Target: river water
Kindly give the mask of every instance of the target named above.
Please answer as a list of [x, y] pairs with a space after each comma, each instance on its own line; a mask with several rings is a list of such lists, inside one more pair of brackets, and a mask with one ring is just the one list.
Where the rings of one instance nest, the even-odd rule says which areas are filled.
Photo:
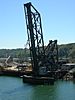
[[23, 83], [21, 78], [17, 78], [11, 77], [0, 76], [0, 100], [75, 100], [75, 83], [71, 81], [57, 81], [54, 86], [53, 84], [52, 87], [50, 84], [49, 86], [47, 85], [48, 86], [44, 85], [40, 85], [34, 86]]

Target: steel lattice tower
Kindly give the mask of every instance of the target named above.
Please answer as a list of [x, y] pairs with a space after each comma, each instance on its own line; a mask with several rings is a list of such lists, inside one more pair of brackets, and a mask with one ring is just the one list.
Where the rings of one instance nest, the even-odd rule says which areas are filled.
[[43, 35], [41, 21], [41, 17], [39, 12], [35, 9], [31, 3], [26, 3], [28, 4], [24, 4], [24, 8], [26, 21], [27, 31], [28, 39], [29, 43], [30, 55], [32, 59], [31, 62], [32, 60], [32, 66], [34, 75], [37, 75], [38, 74], [39, 66], [39, 62], [41, 61], [42, 57], [44, 57], [45, 54], [44, 49], [44, 44]]

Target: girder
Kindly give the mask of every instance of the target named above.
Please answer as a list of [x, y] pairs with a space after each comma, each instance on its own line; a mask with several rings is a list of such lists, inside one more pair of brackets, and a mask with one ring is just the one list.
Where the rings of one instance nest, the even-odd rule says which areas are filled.
[[28, 41], [29, 45], [30, 53], [32, 64], [33, 73], [34, 75], [38, 75], [39, 73], [40, 66], [41, 67], [45, 68], [43, 67], [45, 67], [49, 69], [50, 71], [55, 70], [57, 69], [58, 59], [58, 51], [57, 40], [52, 41], [51, 39], [49, 42], [49, 43], [45, 49], [44, 45], [43, 34], [42, 30], [41, 17], [39, 12], [35, 9], [33, 5], [29, 2], [30, 3], [24, 4], [24, 6], [25, 16], [27, 29], [28, 39], [29, 43]]
[[26, 3], [28, 4], [24, 4], [25, 15], [27, 28], [28, 39], [29, 43], [30, 52], [32, 59], [32, 65], [34, 74], [37, 74], [39, 68], [38, 65], [39, 67], [38, 63], [41, 59], [42, 58], [38, 56], [42, 55], [40, 56], [44, 55], [44, 42], [43, 38], [42, 27], [40, 13], [33, 7], [31, 3]]

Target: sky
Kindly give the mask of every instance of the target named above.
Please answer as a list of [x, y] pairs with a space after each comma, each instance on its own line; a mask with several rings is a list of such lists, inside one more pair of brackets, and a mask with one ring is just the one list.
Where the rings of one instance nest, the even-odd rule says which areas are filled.
[[75, 0], [0, 0], [0, 49], [9, 49], [24, 48], [24, 44], [25, 45], [28, 38], [27, 36], [26, 19], [25, 21], [24, 4], [30, 2], [32, 3], [32, 4], [39, 12], [41, 14], [42, 26], [44, 41], [45, 45], [47, 45], [50, 39], [51, 40], [58, 40], [58, 44], [64, 44], [71, 43], [75, 43]]

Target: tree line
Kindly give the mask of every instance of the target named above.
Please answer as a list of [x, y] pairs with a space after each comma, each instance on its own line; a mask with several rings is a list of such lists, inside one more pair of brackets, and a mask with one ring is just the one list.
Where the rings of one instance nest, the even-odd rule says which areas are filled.
[[[23, 58], [27, 56], [30, 56], [29, 49], [25, 49], [20, 48], [16, 49], [0, 49], [0, 58], [8, 58], [6, 57], [10, 56], [14, 58]], [[59, 58], [66, 58], [75, 59], [75, 43], [72, 43], [68, 44], [58, 45], [58, 52]]]

